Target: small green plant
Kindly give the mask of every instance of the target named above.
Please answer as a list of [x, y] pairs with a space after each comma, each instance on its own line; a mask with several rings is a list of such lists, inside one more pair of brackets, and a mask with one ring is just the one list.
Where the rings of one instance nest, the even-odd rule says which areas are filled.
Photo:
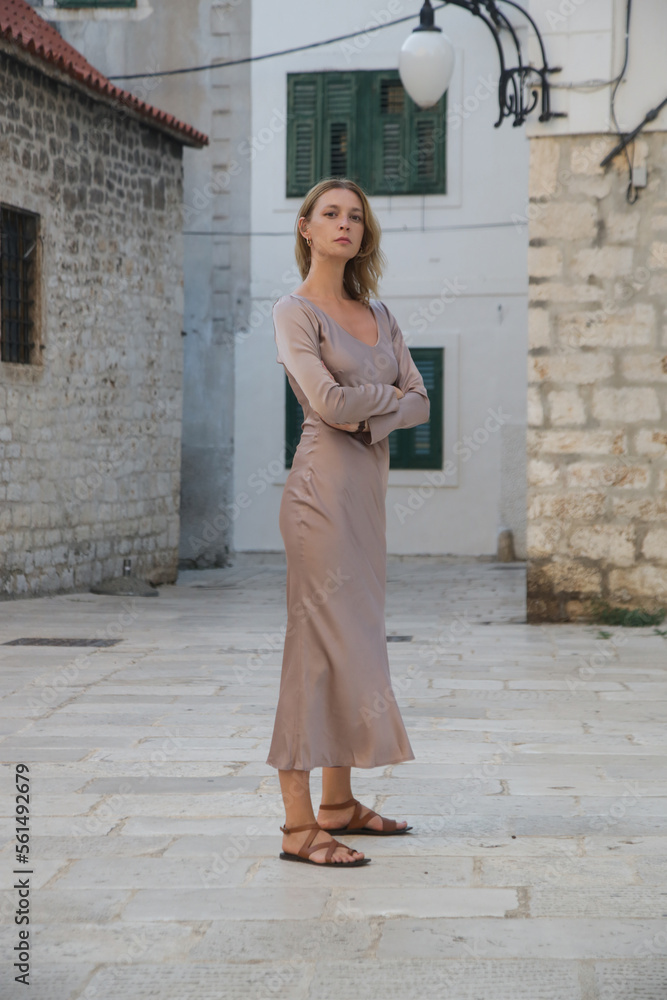
[[608, 631], [600, 629], [597, 634], [595, 638], [602, 639], [608, 639], [612, 637], [612, 633]]
[[664, 638], [667, 638], [667, 630], [661, 630], [657, 628], [654, 628], [654, 634], [656, 634]]
[[652, 612], [642, 608], [624, 608], [610, 605], [606, 600], [594, 599], [591, 603], [591, 610], [593, 621], [608, 625], [615, 625], [625, 627], [637, 627], [656, 626], [661, 624], [667, 615], [667, 609], [661, 608]]

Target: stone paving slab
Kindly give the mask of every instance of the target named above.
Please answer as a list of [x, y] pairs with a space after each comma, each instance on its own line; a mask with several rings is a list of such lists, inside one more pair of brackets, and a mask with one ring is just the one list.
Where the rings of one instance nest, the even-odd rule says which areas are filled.
[[530, 893], [530, 912], [533, 917], [606, 917], [611, 913], [620, 918], [659, 918], [663, 923], [667, 914], [667, 887], [655, 887], [644, 884], [608, 887], [588, 886], [584, 889], [560, 885], [549, 888], [532, 887]]
[[545, 885], [561, 887], [568, 885], [584, 889], [590, 886], [620, 886], [633, 884], [640, 881], [633, 858], [581, 858], [562, 852], [558, 854], [542, 856], [538, 859], [492, 858], [482, 858], [477, 872], [479, 884], [493, 886], [505, 885], [512, 886], [521, 885], [539, 887]]
[[200, 942], [193, 947], [189, 957], [194, 961], [210, 961], [212, 954], [224, 961], [238, 961], [241, 955], [246, 962], [285, 962], [291, 959], [310, 964], [324, 960], [333, 962], [365, 959], [375, 950], [379, 935], [378, 925], [369, 921], [349, 919], [350, 915], [341, 910], [339, 919], [314, 921], [282, 919], [278, 921], [256, 920], [222, 919], [209, 924]]
[[[119, 920], [122, 912], [134, 893], [133, 889], [111, 889], [96, 886], [93, 894], [88, 887], [80, 889], [69, 886], [65, 889], [59, 889], [56, 882], [56, 887], [44, 889], [39, 893], [39, 898], [35, 900], [34, 913], [35, 922], [45, 927], [55, 926], [64, 921], [70, 923], [81, 923], [97, 926]], [[76, 929], [70, 935], [71, 941], [76, 942]]]
[[637, 948], [665, 929], [661, 920], [593, 918], [574, 919], [504, 920], [480, 917], [464, 920], [458, 918], [386, 920], [376, 950], [379, 959], [416, 958], [429, 959], [437, 942], [437, 957], [463, 959], [473, 957], [488, 959], [598, 959], [602, 957], [613, 959], [634, 958]]
[[[357, 888], [345, 888], [337, 889], [330, 903], [327, 915], [333, 919], [341, 906], [345, 912], [352, 912], [358, 919], [378, 917], [395, 917], [482, 916], [507, 917], [513, 915], [519, 906], [519, 897], [516, 889], [502, 888], [448, 887], [443, 888], [422, 884], [411, 887], [409, 892], [402, 888], [388, 887], [384, 888], [364, 887], [362, 892]], [[349, 878], [350, 871], [340, 875]]]
[[614, 1000], [618, 997], [628, 1000], [653, 1000], [657, 998], [667, 996], [667, 961], [662, 954], [656, 955], [654, 950], [651, 962], [641, 961], [611, 962], [596, 962], [594, 966], [595, 984], [600, 1000]]
[[178, 794], [182, 797], [189, 795], [196, 801], [197, 796], [217, 793], [217, 789], [225, 789], [224, 794], [232, 794], [240, 792], [252, 793], [258, 791], [263, 780], [258, 776], [228, 776], [223, 779], [215, 776], [183, 777], [162, 775], [151, 777], [150, 782], [144, 777], [123, 775], [116, 777], [105, 777], [91, 780], [84, 786], [87, 793], [111, 794], [124, 793], [140, 793], [158, 797], [163, 803], [165, 796]]
[[[7, 1000], [18, 1000], [22, 996], [27, 997], [31, 994], [40, 1000], [71, 1000], [85, 996], [85, 990], [96, 970], [98, 963], [74, 963], [70, 961], [57, 963], [35, 956], [31, 966], [30, 987], [25, 987], [16, 985], [16, 989], [21, 989], [24, 993], [7, 994]], [[91, 992], [85, 1000], [100, 1000]]]
[[[578, 965], [573, 961], [533, 960], [497, 961], [485, 959], [445, 960], [431, 957], [428, 961], [411, 959], [396, 961], [377, 959], [372, 963], [319, 963], [308, 998], [333, 1000], [334, 996], [381, 996], [387, 1000], [400, 1000], [405, 997], [444, 998], [451, 1000], [475, 1000], [492, 997], [496, 1000], [584, 1000]], [[330, 987], [335, 982], [336, 994]]]
[[[280, 920], [284, 918], [302, 920], [317, 919], [322, 916], [330, 896], [330, 890], [319, 886], [297, 887], [288, 885], [280, 887], [230, 888], [216, 886], [205, 891], [201, 888], [189, 889], [161, 889], [139, 890], [124, 909], [123, 918], [131, 922], [144, 922], [149, 921], [168, 922], [175, 919], [175, 913], [180, 921], [209, 921], [219, 919], [228, 919], [232, 913], [235, 919], [267, 919]], [[328, 875], [333, 878], [336, 873], [329, 871]]]
[[[100, 794], [94, 795], [71, 793], [73, 794], [42, 794], [38, 798], [35, 794], [30, 816], [38, 823], [38, 817], [61, 816], [80, 816], [89, 813], [104, 800]], [[6, 817], [14, 814], [14, 802], [6, 798], [4, 803], [0, 807], [0, 816]]]
[[[473, 880], [474, 859], [470, 857], [448, 857], [432, 855], [428, 857], [401, 856], [387, 857], [375, 838], [358, 837], [353, 840], [356, 848], [379, 863], [372, 863], [364, 872], [364, 893], [371, 887], [408, 888], [423, 886], [431, 887], [472, 886]], [[332, 875], [335, 879], [334, 887], [355, 888], [358, 883], [358, 870], [350, 869], [338, 873], [327, 870], [312, 870], [311, 866], [295, 865], [296, 871], [289, 869], [287, 864], [276, 865], [273, 858], [264, 859], [255, 869], [249, 882], [253, 887], [264, 886], [294, 886], [306, 888], [309, 884], [332, 887]], [[352, 838], [346, 838], [344, 842], [352, 844]]]
[[656, 851], [656, 854], [650, 857], [641, 857], [637, 859], [636, 864], [638, 878], [648, 885], [657, 885], [667, 887], [667, 856], [663, 855], [659, 856]]
[[[237, 556], [229, 569], [180, 573], [178, 585], [161, 587], [158, 600], [134, 599], [132, 618], [114, 648], [0, 647], [0, 867], [0, 949], [9, 955], [13, 942], [10, 870], [13, 862], [12, 765], [24, 759], [31, 767], [34, 952], [32, 996], [40, 1000], [268, 1000], [337, 1000], [346, 995], [452, 1000], [667, 1000], [667, 852], [664, 703], [667, 699], [667, 642], [649, 629], [606, 629], [584, 625], [525, 625], [525, 567], [451, 558], [391, 557], [388, 564], [387, 633], [413, 635], [411, 643], [389, 643], [388, 654], [416, 761], [355, 772], [355, 792], [371, 807], [414, 824], [410, 837], [346, 839], [374, 859], [365, 868], [334, 871], [279, 861], [282, 808], [276, 771], [265, 763], [280, 679], [285, 606], [283, 556]], [[96, 634], [119, 619], [119, 599], [83, 593], [6, 603], [0, 636]], [[321, 792], [320, 771], [311, 778], [314, 802]]]
[[[116, 1000], [127, 997], [133, 1000], [183, 1000], [191, 997], [197, 1000], [278, 1000], [310, 1000], [309, 985], [313, 976], [312, 968], [303, 964], [287, 966], [283, 963], [264, 963], [260, 966], [218, 962], [214, 964], [190, 963], [186, 965], [141, 963], [136, 961], [129, 966], [106, 966], [92, 976], [86, 991], [78, 995], [75, 1000]], [[333, 994], [319, 993], [321, 1000], [327, 1000]]]
[[554, 835], [566, 837], [573, 837], [590, 834], [592, 830], [598, 830], [603, 833], [613, 832], [629, 837], [646, 836], [650, 837], [665, 834], [665, 819], [661, 816], [639, 816], [628, 812], [621, 820], [606, 814], [572, 817], [544, 816], [538, 815], [508, 819], [504, 825], [497, 823], [497, 829], [504, 829], [518, 837], [537, 835]]
[[189, 861], [179, 859], [156, 857], [144, 857], [137, 859], [106, 857], [102, 865], [98, 859], [89, 858], [72, 861], [64, 872], [50, 883], [51, 887], [61, 890], [90, 887], [110, 888], [143, 889], [166, 884], [176, 890], [193, 887], [204, 889], [211, 883], [217, 886], [235, 886], [243, 883], [248, 872], [255, 865], [252, 858], [235, 860], [221, 868], [216, 862], [216, 853], [200, 859]]
[[151, 962], [158, 964], [165, 962], [181, 962], [186, 959], [194, 944], [200, 940], [201, 932], [197, 925], [189, 926], [174, 922], [166, 925], [153, 923], [129, 925], [117, 920], [106, 924], [70, 923], [66, 910], [58, 921], [45, 925], [37, 921], [33, 927], [35, 941], [39, 943], [41, 961], [62, 961], [69, 959], [72, 963], [105, 964], [131, 962], [140, 948], [150, 956]]
[[[174, 843], [174, 839], [168, 836], [142, 837], [134, 838], [126, 836], [118, 836], [110, 837], [91, 834], [90, 836], [71, 836], [67, 837], [49, 836], [33, 836], [30, 842], [33, 859], [71, 859], [91, 858], [102, 859], [107, 857], [116, 858], [126, 857], [135, 858], [147, 855], [161, 856]], [[13, 855], [13, 845], [10, 841], [0, 852], [0, 858], [12, 859]]]

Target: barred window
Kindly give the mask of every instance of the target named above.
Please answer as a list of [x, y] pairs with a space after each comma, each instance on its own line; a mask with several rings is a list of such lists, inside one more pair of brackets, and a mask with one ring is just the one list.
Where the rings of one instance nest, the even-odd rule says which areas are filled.
[[34, 343], [35, 305], [37, 282], [37, 246], [39, 216], [0, 204], [0, 362], [31, 363]]

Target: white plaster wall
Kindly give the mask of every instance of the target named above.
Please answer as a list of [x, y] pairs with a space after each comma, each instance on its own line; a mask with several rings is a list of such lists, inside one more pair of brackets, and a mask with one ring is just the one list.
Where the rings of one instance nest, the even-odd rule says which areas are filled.
[[[528, 147], [525, 131], [506, 122], [496, 130], [498, 57], [490, 33], [479, 20], [453, 7], [435, 16], [456, 47], [457, 65], [449, 96], [448, 195], [379, 197], [370, 199], [383, 228], [383, 249], [390, 261], [379, 294], [394, 313], [411, 347], [445, 345], [445, 459], [456, 459], [458, 473], [420, 502], [419, 487], [428, 484], [424, 472], [391, 471], [387, 499], [387, 543], [391, 553], [495, 553], [499, 528], [512, 527], [522, 552], [525, 505], [516, 498], [525, 494], [523, 453], [515, 444], [525, 434], [525, 380], [527, 280], [525, 226], [511, 219], [526, 218]], [[252, 64], [252, 134], [261, 141], [252, 166], [251, 323], [236, 333], [235, 502], [231, 509], [236, 550], [281, 550], [278, 513], [285, 473], [282, 464], [284, 424], [284, 370], [277, 362], [271, 315], [272, 302], [301, 283], [294, 263], [294, 224], [301, 199], [285, 199], [285, 138], [286, 74], [291, 71], [395, 68], [401, 43], [418, 21], [418, 5], [414, 5], [415, 20], [368, 35], [366, 44], [342, 43]], [[265, 53], [352, 31], [369, 24], [378, 5], [348, 0], [331, 5], [292, 0], [289, 15], [268, 0], [254, 0], [252, 53]], [[483, 423], [499, 407], [505, 424], [489, 435]], [[413, 8], [399, 2], [393, 6], [392, 18], [410, 14]], [[419, 324], [417, 309], [429, 309], [430, 322]], [[444, 309], [436, 313], [444, 294], [457, 289]], [[398, 516], [397, 505], [412, 509], [413, 513]], [[465, 118], [456, 110], [466, 102]]]
[[[529, 9], [545, 39], [550, 65], [562, 67], [562, 72], [553, 75], [553, 110], [565, 112], [568, 116], [543, 125], [531, 120], [529, 135], [579, 134], [614, 131], [610, 117], [611, 86], [594, 88], [571, 87], [592, 80], [609, 81], [617, 76], [623, 64], [627, 0], [530, 0]], [[646, 113], [667, 97], [667, 72], [664, 51], [667, 34], [667, 4], [662, 0], [634, 0], [631, 13], [629, 57], [625, 78], [618, 88], [616, 112], [620, 128], [629, 132], [640, 123]], [[667, 109], [663, 109], [658, 118], [647, 126], [647, 130], [664, 130], [667, 126]], [[536, 46], [531, 44], [531, 54], [535, 62]]]

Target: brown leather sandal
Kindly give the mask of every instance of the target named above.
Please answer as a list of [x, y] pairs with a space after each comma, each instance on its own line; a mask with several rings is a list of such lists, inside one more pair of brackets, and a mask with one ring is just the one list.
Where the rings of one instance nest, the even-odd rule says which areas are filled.
[[[317, 823], [313, 823], [290, 828], [286, 826], [280, 826], [281, 831], [286, 834], [309, 830], [313, 831], [310, 836], [305, 839], [297, 854], [282, 851], [279, 856], [284, 860], [300, 862], [315, 865], [319, 867], [328, 866], [343, 868], [365, 865], [370, 862], [370, 858], [357, 859], [350, 862], [335, 862], [330, 860], [337, 846], [343, 847], [350, 853], [354, 853], [352, 849], [340, 843], [333, 838], [323, 843], [312, 844], [318, 832], [321, 828]], [[323, 863], [310, 860], [309, 855], [324, 848], [328, 848]]]
[[357, 800], [352, 798], [341, 804], [321, 804], [319, 809], [344, 809], [354, 804], [355, 807], [351, 818], [347, 826], [325, 831], [331, 834], [341, 834], [349, 835], [353, 834], [383, 836], [400, 835], [407, 833], [413, 827], [397, 828], [397, 820], [382, 818], [382, 830], [368, 828], [363, 825], [370, 818], [380, 815], [369, 808], [364, 811], [363, 805]]

